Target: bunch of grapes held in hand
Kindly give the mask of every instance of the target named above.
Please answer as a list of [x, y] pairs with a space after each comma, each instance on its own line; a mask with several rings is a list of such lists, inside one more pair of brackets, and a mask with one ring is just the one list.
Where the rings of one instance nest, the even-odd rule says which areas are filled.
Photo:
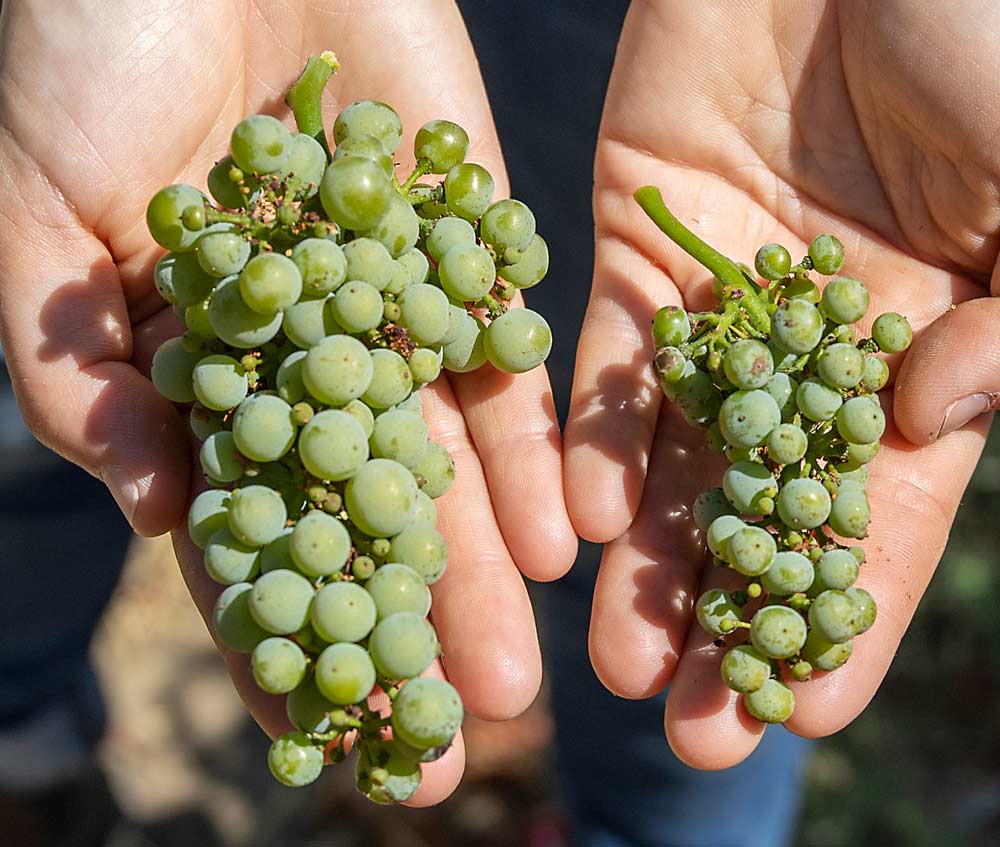
[[[710, 312], [692, 313], [666, 306], [653, 317], [654, 370], [665, 396], [679, 407], [689, 424], [704, 429], [711, 449], [730, 460], [720, 486], [701, 493], [692, 505], [693, 516], [717, 565], [739, 575], [740, 590], [709, 589], [695, 603], [698, 623], [722, 642], [740, 641], [723, 656], [721, 671], [724, 682], [741, 695], [750, 715], [772, 724], [789, 719], [795, 700], [786, 680], [807, 681], [815, 671], [832, 671], [849, 661], [853, 638], [869, 630], [876, 618], [875, 598], [854, 583], [865, 560], [864, 549], [849, 542], [866, 537], [871, 515], [867, 495], [868, 464], [876, 454], [887, 422], [876, 393], [888, 383], [889, 367], [877, 353], [899, 353], [909, 346], [913, 333], [905, 317], [890, 312], [875, 319], [870, 338], [858, 338], [852, 325], [866, 315], [870, 296], [861, 281], [838, 274], [845, 260], [842, 244], [832, 235], [819, 235], [796, 266], [787, 249], [775, 243], [762, 246], [755, 256], [755, 272], [724, 257], [688, 231], [666, 208], [658, 191], [650, 186], [635, 192], [640, 206], [667, 235], [713, 273], [718, 307]], [[810, 270], [831, 278], [821, 289], [810, 277]]]
[[[514, 199], [493, 200], [493, 178], [481, 165], [465, 162], [469, 137], [459, 125], [438, 119], [419, 128], [414, 143], [416, 170], [399, 183], [392, 157], [404, 132], [398, 114], [387, 104], [363, 99], [344, 108], [335, 121], [331, 153], [321, 119], [320, 95], [336, 64], [331, 53], [311, 60], [287, 95], [299, 132], [264, 114], [247, 117], [233, 129], [230, 154], [213, 167], [206, 182], [216, 205], [192, 185], [161, 188], [148, 205], [147, 222], [155, 241], [168, 250], [155, 267], [156, 286], [187, 327], [187, 333], [164, 343], [153, 358], [152, 377], [159, 392], [178, 404], [191, 404], [190, 418], [209, 488], [193, 500], [188, 527], [210, 577], [225, 587], [214, 608], [213, 631], [228, 649], [251, 654], [253, 676], [263, 691], [286, 696], [288, 720], [297, 729], [274, 740], [268, 758], [272, 774], [289, 786], [315, 781], [325, 763], [341, 761], [357, 748], [357, 787], [376, 803], [409, 799], [420, 784], [420, 766], [443, 755], [462, 724], [463, 708], [457, 691], [441, 678], [421, 677], [441, 652], [429, 614], [432, 584], [444, 574], [448, 548], [436, 529], [435, 499], [448, 491], [456, 473], [448, 450], [430, 440], [417, 389], [437, 379], [442, 369], [464, 374], [488, 363], [511, 374], [542, 364], [552, 346], [550, 329], [538, 313], [508, 307], [517, 290], [537, 284], [547, 272], [548, 254], [529, 208]], [[391, 700], [391, 716], [375, 710], [367, 698], [378, 688]], [[419, 181], [430, 173], [444, 180]]]

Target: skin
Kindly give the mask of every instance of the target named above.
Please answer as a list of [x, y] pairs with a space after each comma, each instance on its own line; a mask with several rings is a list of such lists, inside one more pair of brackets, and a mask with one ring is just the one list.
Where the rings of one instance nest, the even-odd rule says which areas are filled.
[[[200, 486], [185, 420], [147, 379], [156, 346], [182, 329], [152, 288], [151, 267], [161, 252], [145, 230], [144, 211], [149, 198], [162, 185], [185, 181], [202, 187], [209, 167], [227, 152], [230, 129], [246, 114], [261, 111], [289, 121], [281, 96], [309, 56], [334, 47], [344, 69], [329, 85], [325, 107], [328, 128], [339, 108], [364, 96], [392, 103], [401, 115], [407, 135], [397, 155], [404, 176], [412, 165], [411, 138], [419, 125], [438, 116], [462, 122], [471, 136], [470, 158], [493, 172], [499, 198], [508, 186], [482, 82], [460, 16], [451, 1], [419, 0], [404, 5], [363, 2], [244, 2], [140, 4], [123, 0], [7, 0], [0, 18], [0, 253], [0, 335], [22, 413], [39, 440], [105, 481], [137, 532], [150, 536], [171, 530], [184, 578], [204, 616], [221, 590], [205, 574], [184, 526], [187, 503]], [[544, 368], [514, 379], [487, 368], [473, 376], [440, 380], [425, 403], [433, 437], [447, 446], [457, 463], [457, 484], [438, 504], [440, 523], [450, 545], [450, 568], [434, 589], [433, 619], [443, 645], [448, 674], [471, 713], [489, 719], [509, 719], [531, 703], [540, 683], [541, 665], [532, 613], [521, 575], [544, 580], [559, 577], [573, 561], [577, 543], [562, 501], [560, 437]], [[237, 687], [255, 717], [272, 736], [286, 730], [282, 699], [260, 693], [250, 677], [249, 658], [223, 651]], [[428, 769], [414, 804], [425, 805], [447, 797], [461, 775], [465, 755], [461, 743]]]
[[725, 466], [662, 397], [652, 377], [649, 320], [659, 305], [711, 306], [710, 275], [659, 233], [630, 197], [636, 188], [649, 183], [662, 188], [667, 205], [709, 243], [738, 260], [750, 262], [761, 243], [780, 241], [799, 259], [814, 236], [830, 231], [843, 241], [848, 259], [843, 271], [866, 282], [873, 300], [863, 334], [884, 310], [907, 314], [918, 336], [909, 353], [889, 359], [897, 382], [882, 398], [891, 423], [869, 484], [874, 519], [859, 583], [879, 600], [879, 617], [871, 633], [858, 638], [848, 666], [804, 684], [792, 683], [798, 705], [787, 726], [803, 736], [826, 736], [853, 720], [873, 696], [940, 558], [956, 508], [980, 454], [989, 422], [955, 401], [983, 394], [982, 410], [1000, 395], [998, 238], [1000, 155], [996, 150], [1000, 14], [982, 3], [952, 3], [946, 16], [925, 0], [817, 0], [795, 4], [746, 0], [692, 4], [681, 0], [634, 2], [626, 21], [607, 98], [595, 163], [596, 264], [593, 290], [578, 354], [571, 418], [566, 431], [566, 494], [575, 527], [585, 538], [606, 542], [591, 622], [590, 651], [598, 676], [617, 695], [639, 698], [671, 685], [665, 713], [666, 738], [682, 760], [709, 770], [733, 765], [750, 755], [765, 728], [745, 711], [718, 676], [722, 651], [693, 623], [692, 606], [699, 593], [721, 579], [707, 564], [688, 508]]

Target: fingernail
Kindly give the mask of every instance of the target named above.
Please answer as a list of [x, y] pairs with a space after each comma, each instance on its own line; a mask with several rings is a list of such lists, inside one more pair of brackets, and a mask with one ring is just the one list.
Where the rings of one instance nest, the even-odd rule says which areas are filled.
[[991, 395], [983, 393], [978, 393], [956, 400], [946, 410], [938, 437], [948, 434], [966, 425], [975, 418], [988, 411], [991, 406]]
[[131, 525], [137, 508], [139, 492], [136, 484], [126, 469], [120, 466], [109, 466], [102, 471], [102, 478], [123, 514]]

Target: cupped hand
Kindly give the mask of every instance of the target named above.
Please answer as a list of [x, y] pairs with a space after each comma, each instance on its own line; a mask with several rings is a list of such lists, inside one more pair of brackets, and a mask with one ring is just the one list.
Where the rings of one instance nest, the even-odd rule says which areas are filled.
[[997, 145], [1000, 55], [1000, 11], [970, 1], [950, 4], [946, 15], [930, 0], [812, 0], [807, 3], [635, 1], [626, 20], [603, 116], [595, 167], [596, 264], [592, 296], [581, 338], [566, 445], [566, 492], [571, 516], [581, 536], [607, 544], [597, 582], [589, 648], [597, 674], [612, 691], [627, 697], [647, 697], [670, 683], [664, 730], [676, 754], [695, 767], [721, 769], [750, 755], [765, 728], [745, 711], [718, 674], [722, 652], [692, 619], [693, 600], [718, 577], [709, 564], [689, 510], [697, 492], [718, 484], [724, 464], [663, 398], [651, 374], [650, 320], [656, 308], [669, 303], [702, 309], [711, 301], [710, 274], [662, 236], [631, 198], [639, 185], [659, 186], [670, 209], [710, 244], [737, 260], [752, 263], [757, 246], [777, 240], [799, 259], [814, 236], [829, 231], [845, 242], [846, 272], [867, 284], [873, 299], [862, 333], [885, 310], [907, 314], [918, 334], [906, 358], [892, 357], [896, 391], [883, 392], [891, 423], [868, 484], [873, 517], [860, 584], [876, 596], [880, 612], [873, 630], [859, 638], [846, 667], [794, 687], [797, 705], [788, 727], [806, 737], [833, 733], [856, 717], [874, 695], [941, 556], [959, 500], [982, 450], [990, 410], [1000, 399], [1000, 277], [997, 273], [1000, 161]]
[[[161, 251], [146, 232], [143, 213], [150, 196], [163, 185], [184, 181], [203, 188], [208, 168], [227, 152], [231, 128], [248, 113], [267, 112], [288, 119], [282, 96], [309, 56], [333, 48], [345, 69], [329, 85], [324, 105], [329, 125], [338, 108], [364, 96], [394, 104], [410, 137], [427, 120], [443, 116], [463, 124], [471, 138], [469, 159], [483, 164], [496, 176], [498, 197], [507, 189], [503, 163], [477, 66], [460, 16], [451, 0], [415, 0], [408, 4], [247, 0], [159, 4], [101, 0], [7, 0], [0, 18], [0, 303], [0, 333], [20, 408], [38, 439], [105, 481], [137, 533], [153, 535], [172, 529], [182, 569], [201, 612], [207, 616], [220, 588], [208, 579], [184, 527], [185, 508], [198, 484], [185, 419], [147, 380], [149, 361], [159, 342], [183, 329], [153, 290], [151, 269]], [[427, 402], [433, 436], [453, 453], [458, 481], [439, 505], [441, 528], [450, 544], [450, 569], [434, 590], [434, 619], [444, 650], [445, 669], [471, 713], [494, 720], [514, 716], [531, 702], [539, 686], [541, 666], [530, 604], [520, 574], [547, 580], [562, 574], [574, 557], [576, 541], [563, 505], [559, 432], [544, 369], [514, 379], [487, 368], [474, 375], [437, 381]], [[249, 678], [247, 657], [229, 653], [227, 659], [243, 698], [272, 735], [287, 728], [280, 699], [262, 694]], [[416, 803], [436, 802], [448, 794], [462, 773], [461, 744], [429, 769]], [[404, 176], [413, 160], [405, 142], [398, 153]]]

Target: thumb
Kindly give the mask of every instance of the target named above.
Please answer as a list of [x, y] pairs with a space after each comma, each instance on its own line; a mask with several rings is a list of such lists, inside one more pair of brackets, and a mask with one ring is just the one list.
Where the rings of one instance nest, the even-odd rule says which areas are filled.
[[1000, 408], [1000, 298], [983, 298], [960, 303], [926, 327], [907, 354], [897, 377], [894, 398], [894, 416], [897, 427], [908, 440], [919, 445], [925, 445], [964, 426], [984, 414]]

